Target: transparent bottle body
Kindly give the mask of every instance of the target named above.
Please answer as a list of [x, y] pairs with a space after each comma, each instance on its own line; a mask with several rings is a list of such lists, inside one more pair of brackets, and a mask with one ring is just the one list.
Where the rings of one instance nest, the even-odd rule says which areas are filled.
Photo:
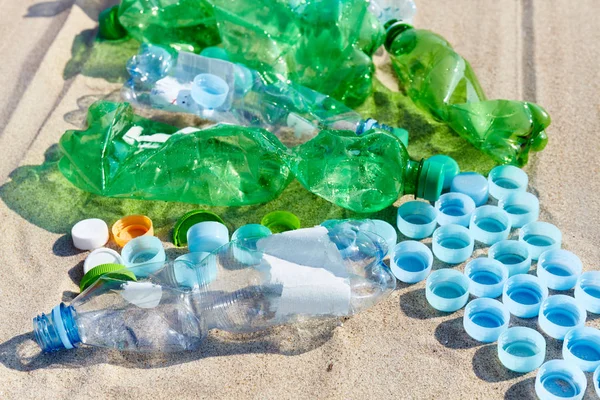
[[[185, 261], [156, 264], [153, 273], [135, 282], [125, 282], [104, 276], [62, 310], [72, 318], [75, 334], [83, 344], [125, 350], [166, 352], [197, 349], [211, 328], [234, 333], [256, 332], [275, 326], [310, 319], [321, 319], [353, 315], [370, 307], [387, 296], [395, 287], [395, 280], [389, 269], [381, 260], [388, 249], [384, 240], [365, 228], [365, 222], [340, 221], [331, 226], [310, 228], [273, 235], [265, 238], [255, 238], [232, 242], [220, 248], [197, 264]], [[142, 266], [144, 274], [133, 273], [142, 276], [148, 272], [148, 266]]]

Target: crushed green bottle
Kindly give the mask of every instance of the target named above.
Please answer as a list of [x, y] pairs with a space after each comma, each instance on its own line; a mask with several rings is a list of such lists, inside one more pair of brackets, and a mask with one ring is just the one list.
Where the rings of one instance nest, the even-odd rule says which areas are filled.
[[545, 130], [550, 123], [550, 117], [543, 108], [533, 103], [508, 100], [488, 100], [468, 61], [458, 54], [444, 38], [430, 31], [414, 28], [410, 25], [392, 20], [386, 24], [387, 31], [384, 48], [389, 52], [393, 66], [401, 83], [406, 90], [408, 95], [416, 104], [447, 124], [466, 140], [501, 164], [525, 165], [528, 160], [529, 151], [542, 151], [548, 141]]
[[384, 37], [382, 24], [368, 11], [369, 0], [206, 0], [213, 5], [223, 45], [231, 57], [231, 61], [242, 63], [258, 71], [268, 71], [324, 94], [329, 95], [351, 107], [360, 105], [371, 92], [371, 83], [374, 70], [371, 55], [382, 44]]
[[178, 50], [199, 53], [202, 49], [219, 43], [220, 39], [212, 8], [205, 0], [122, 0], [119, 5], [104, 10], [99, 17], [99, 33], [102, 38], [113, 40], [121, 38], [128, 34], [139, 41], [170, 46]]
[[146, 119], [135, 115], [130, 104], [100, 101], [93, 104], [88, 111], [88, 128], [84, 131], [68, 130], [60, 140], [59, 144], [64, 155], [59, 163], [59, 169], [67, 179], [80, 189], [103, 196], [198, 203], [209, 205], [234, 206], [268, 202], [278, 196], [292, 179], [285, 159], [287, 150], [273, 134], [262, 129], [225, 125], [220, 125], [201, 130], [194, 128], [178, 129], [172, 126]]
[[221, 124], [207, 129], [187, 128], [181, 129], [135, 115], [130, 104], [98, 101], [88, 109], [88, 127], [85, 131], [69, 130], [60, 138], [59, 145], [63, 154], [59, 162], [59, 170], [69, 181], [82, 190], [103, 196], [184, 202], [220, 206], [240, 206], [267, 202], [277, 197], [293, 179], [292, 169], [305, 189], [341, 207], [362, 213], [379, 211], [389, 206], [403, 194], [410, 194], [433, 201], [439, 197], [443, 183], [443, 165], [426, 160], [419, 162], [410, 160], [406, 149], [398, 135], [374, 128], [359, 135], [352, 131], [323, 130], [311, 140], [291, 150], [287, 148], [271, 133], [263, 129]]
[[443, 165], [427, 160], [415, 161], [411, 160], [403, 143], [393, 134], [379, 130], [372, 130], [359, 136], [349, 131], [323, 130], [316, 137], [292, 150], [294, 156], [291, 166], [293, 172], [302, 185], [313, 193], [341, 207], [358, 212], [373, 212], [381, 210], [391, 205], [402, 195], [409, 194], [432, 201], [437, 200], [441, 193], [444, 179], [443, 174]]

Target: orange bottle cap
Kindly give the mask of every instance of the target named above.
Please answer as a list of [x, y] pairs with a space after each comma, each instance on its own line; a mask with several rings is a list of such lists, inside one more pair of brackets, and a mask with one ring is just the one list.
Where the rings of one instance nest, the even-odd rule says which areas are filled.
[[131, 215], [123, 218], [114, 223], [112, 227], [112, 232], [115, 242], [122, 247], [132, 239], [141, 236], [153, 236], [154, 233], [152, 220], [146, 216], [142, 215]]

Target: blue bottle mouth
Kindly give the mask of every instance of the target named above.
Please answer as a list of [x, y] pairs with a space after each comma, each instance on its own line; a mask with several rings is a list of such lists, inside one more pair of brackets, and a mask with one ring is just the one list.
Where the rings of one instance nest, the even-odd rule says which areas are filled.
[[55, 307], [47, 315], [43, 313], [33, 319], [33, 328], [36, 342], [44, 352], [52, 352], [65, 349], [74, 349], [81, 341], [74, 318], [75, 311], [72, 306], [67, 306], [63, 303]]

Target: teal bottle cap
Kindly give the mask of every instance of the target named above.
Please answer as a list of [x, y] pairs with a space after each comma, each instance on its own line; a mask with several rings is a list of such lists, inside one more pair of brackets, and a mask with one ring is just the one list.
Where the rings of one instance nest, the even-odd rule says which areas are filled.
[[215, 221], [204, 221], [194, 225], [188, 230], [187, 235], [188, 248], [191, 253], [208, 252], [212, 252], [229, 242], [229, 232], [227, 227], [222, 223]]
[[225, 103], [230, 90], [229, 86], [225, 80], [219, 76], [207, 73], [197, 75], [194, 79], [191, 89], [191, 95], [194, 101], [204, 108], [207, 109], [216, 109]]
[[579, 400], [583, 398], [587, 387], [587, 380], [583, 371], [574, 363], [564, 360], [555, 359], [545, 363], [539, 368], [535, 382], [535, 392], [540, 400]]
[[485, 257], [480, 257], [468, 262], [465, 268], [464, 273], [469, 280], [469, 291], [473, 296], [483, 298], [494, 298], [499, 297], [502, 293], [504, 285], [508, 277], [508, 270], [503, 264], [496, 260]]
[[542, 303], [548, 296], [549, 292], [547, 287], [542, 283], [540, 279], [532, 275], [526, 274], [519, 274], [509, 278], [504, 285], [502, 301], [507, 307], [512, 315], [522, 318], [532, 318], [538, 316], [540, 307]]
[[269, 213], [262, 218], [261, 224], [268, 228], [272, 233], [279, 233], [287, 231], [299, 229], [300, 227], [300, 221], [298, 217], [292, 213], [287, 211], [274, 211]]
[[391, 249], [390, 262], [390, 268], [395, 277], [401, 281], [407, 283], [416, 283], [425, 279], [431, 271], [433, 262], [433, 256], [431, 250], [424, 244], [417, 241], [408, 240], [399, 243]]
[[502, 333], [498, 339], [498, 356], [502, 364], [509, 370], [520, 373], [528, 373], [540, 367], [545, 360], [546, 350], [546, 342], [544, 338], [540, 333], [533, 329], [525, 327], [512, 327]]
[[593, 385], [597, 396], [600, 397], [600, 365], [595, 371], [593, 375]]
[[475, 203], [471, 197], [461, 193], [447, 193], [440, 196], [440, 197], [435, 203], [435, 207], [437, 211], [437, 223], [441, 226], [451, 224], [455, 224], [468, 227], [472, 215], [476, 208]]
[[538, 319], [538, 325], [547, 335], [558, 340], [563, 340], [566, 334], [572, 329], [577, 327], [584, 326], [587, 317], [587, 313], [584, 307], [573, 298], [566, 295], [554, 295], [546, 298], [540, 308]]
[[428, 159], [423, 162], [419, 175], [416, 196], [430, 201], [437, 201], [440, 196], [441, 195], [444, 183], [444, 165]]
[[589, 271], [582, 274], [579, 278], [575, 288], [574, 295], [575, 299], [587, 309], [586, 310], [595, 314], [600, 314], [600, 271]]
[[520, 274], [527, 274], [531, 266], [531, 258], [529, 255], [529, 249], [525, 243], [515, 240], [502, 240], [491, 246], [488, 252], [488, 257], [497, 260], [506, 266], [509, 272], [509, 277]]
[[490, 205], [485, 205], [477, 208], [472, 214], [469, 226], [475, 240], [488, 245], [492, 245], [500, 241], [507, 239], [510, 232], [511, 226], [510, 218], [506, 212], [499, 207]]
[[504, 197], [498, 202], [498, 206], [507, 212], [511, 221], [512, 228], [519, 228], [529, 223], [537, 220], [539, 216], [539, 201], [536, 196], [528, 192], [521, 192], [523, 191], [509, 194]]
[[428, 160], [432, 162], [436, 162], [443, 165], [444, 182], [443, 186], [443, 190], [446, 191], [450, 190], [451, 184], [454, 177], [460, 173], [460, 169], [458, 163], [452, 158], [446, 155], [440, 155], [431, 156]]
[[246, 224], [237, 229], [232, 235], [231, 241], [248, 239], [251, 238], [261, 238], [266, 237], [271, 235], [273, 233], [266, 226], [259, 224]]
[[435, 256], [441, 261], [450, 264], [459, 264], [465, 261], [472, 255], [474, 248], [474, 241], [472, 233], [464, 226], [453, 224], [441, 226], [433, 233], [432, 245], [432, 249]]
[[465, 194], [472, 198], [478, 207], [487, 203], [489, 196], [489, 189], [488, 180], [483, 175], [473, 172], [463, 172], [455, 176], [452, 180], [450, 188], [450, 192], [456, 192]]
[[573, 253], [567, 250], [561, 249], [555, 249], [546, 251], [539, 256], [537, 267], [537, 275], [540, 279], [548, 288], [561, 291], [572, 289], [576, 284], [578, 279], [582, 272], [583, 266], [581, 260]]
[[479, 298], [472, 301], [466, 306], [463, 319], [463, 326], [467, 334], [477, 341], [485, 343], [495, 342], [503, 332], [507, 330], [510, 320], [510, 314], [506, 306], [499, 301], [489, 298]]
[[468, 279], [458, 270], [446, 269], [439, 269], [431, 273], [427, 279], [426, 284], [426, 298], [429, 304], [436, 310], [444, 312], [454, 312], [465, 306], [469, 297], [468, 285], [469, 285]]
[[583, 372], [594, 372], [600, 365], [600, 330], [590, 327], [579, 327], [569, 331], [564, 339], [562, 351], [563, 359], [575, 363]]
[[118, 17], [119, 6], [115, 5], [104, 10], [99, 14], [99, 36], [104, 39], [111, 40], [117, 40], [123, 38], [127, 36], [127, 32], [119, 20]]
[[526, 191], [529, 179], [526, 173], [518, 167], [511, 165], [503, 165], [495, 167], [491, 170], [488, 176], [489, 190], [490, 195], [497, 200], [499, 200], [511, 193], [522, 191]]
[[404, 203], [397, 209], [397, 225], [398, 229], [403, 235], [412, 239], [422, 239], [431, 236], [436, 227], [437, 210], [427, 202], [414, 200]]
[[164, 248], [160, 239], [154, 236], [139, 236], [129, 241], [122, 249], [121, 256], [125, 265], [135, 273], [136, 277], [145, 277], [157, 271], [162, 268], [166, 259], [166, 254]]
[[529, 249], [529, 253], [532, 260], [538, 260], [542, 253], [548, 250], [556, 249], [560, 249], [562, 244], [562, 233], [556, 226], [547, 222], [538, 221], [534, 221], [522, 227], [519, 232], [519, 241], [525, 242]]

